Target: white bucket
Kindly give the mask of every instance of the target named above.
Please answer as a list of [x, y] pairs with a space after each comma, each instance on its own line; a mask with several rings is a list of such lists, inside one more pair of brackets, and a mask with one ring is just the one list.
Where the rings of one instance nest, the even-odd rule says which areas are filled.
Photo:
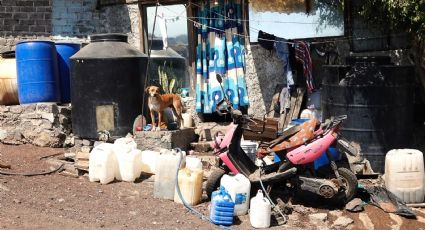
[[241, 141], [241, 147], [251, 160], [254, 162], [256, 161], [256, 153], [258, 146], [259, 145], [255, 142], [249, 141]]

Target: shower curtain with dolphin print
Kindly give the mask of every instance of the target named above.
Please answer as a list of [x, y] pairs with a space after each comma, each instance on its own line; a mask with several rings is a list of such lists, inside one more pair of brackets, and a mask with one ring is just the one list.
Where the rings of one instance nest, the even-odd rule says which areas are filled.
[[245, 50], [242, 24], [241, 20], [242, 16], [241, 0], [220, 0], [217, 5], [212, 1], [204, 1], [198, 10], [197, 17], [197, 27], [196, 70], [197, 77], [196, 88], [196, 111], [202, 113], [211, 113], [215, 112], [217, 104], [222, 100], [224, 96], [219, 83], [216, 78], [216, 74], [222, 75], [223, 79], [223, 87], [225, 92], [229, 99], [233, 104], [234, 108], [245, 107], [249, 106], [245, 78], [245, 61], [244, 56]]

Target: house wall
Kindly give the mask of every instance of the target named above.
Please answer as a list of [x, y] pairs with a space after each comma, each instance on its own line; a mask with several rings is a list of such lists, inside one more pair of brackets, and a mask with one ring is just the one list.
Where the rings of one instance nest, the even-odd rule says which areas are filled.
[[119, 5], [97, 8], [97, 0], [0, 0], [0, 52], [13, 50], [16, 43], [21, 40], [32, 39], [42, 39], [65, 40], [84, 42], [88, 41], [88, 36], [92, 34], [105, 33], [124, 33], [129, 35], [129, 43], [138, 48], [140, 46], [139, 37], [139, 10], [137, 4], [125, 5]]

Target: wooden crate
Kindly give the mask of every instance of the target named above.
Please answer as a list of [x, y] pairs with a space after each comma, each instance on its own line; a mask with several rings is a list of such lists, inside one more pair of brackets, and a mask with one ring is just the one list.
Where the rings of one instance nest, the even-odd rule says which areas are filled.
[[[266, 118], [265, 123], [265, 127], [264, 125], [264, 121], [263, 120], [254, 118], [254, 122], [249, 122], [246, 126], [246, 128], [250, 129], [253, 131], [248, 130], [244, 130], [244, 131], [243, 135], [245, 140], [264, 141], [269, 141], [275, 139], [277, 136], [279, 122], [278, 119], [272, 118]], [[264, 131], [263, 130], [263, 125], [264, 127]], [[262, 133], [257, 133], [260, 132]]]

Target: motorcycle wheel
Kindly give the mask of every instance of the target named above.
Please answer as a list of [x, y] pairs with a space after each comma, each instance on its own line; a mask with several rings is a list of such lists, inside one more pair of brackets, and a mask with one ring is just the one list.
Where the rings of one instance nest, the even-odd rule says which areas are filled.
[[206, 183], [205, 190], [209, 200], [211, 199], [212, 192], [214, 192], [220, 185], [220, 181], [222, 176], [226, 173], [224, 169], [218, 168], [219, 169], [215, 169], [208, 178]]
[[338, 168], [338, 171], [341, 178], [344, 186], [345, 186], [345, 192], [344, 201], [347, 202], [354, 198], [355, 195], [357, 190], [358, 182], [356, 177], [354, 173], [350, 170], [346, 168]]

